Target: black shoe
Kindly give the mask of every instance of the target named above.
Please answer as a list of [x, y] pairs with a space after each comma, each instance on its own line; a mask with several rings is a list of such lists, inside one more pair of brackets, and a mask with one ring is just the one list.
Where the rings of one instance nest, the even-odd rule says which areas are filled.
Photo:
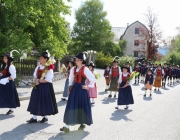
[[60, 98], [64, 101], [67, 99], [64, 98]]
[[120, 108], [116, 107], [114, 108], [118, 110]]
[[37, 119], [35, 119], [32, 118], [26, 122], [30, 123], [37, 123]]
[[150, 94], [150, 98], [152, 95], [153, 94]]
[[111, 98], [112, 97], [111, 93], [108, 97]]
[[14, 111], [13, 110], [9, 110], [6, 114], [7, 115], [13, 114]]
[[114, 98], [116, 98], [116, 95], [114, 95]]
[[127, 106], [123, 109], [127, 110], [129, 107]]
[[146, 97], [146, 94], [144, 94], [144, 97]]
[[43, 117], [43, 118], [40, 122], [40, 123], [44, 123], [48, 121], [48, 118]]
[[81, 124], [78, 129], [79, 130], [83, 130], [85, 127], [85, 125]]
[[69, 132], [69, 128], [64, 127], [59, 129], [61, 130], [59, 131], [63, 131], [67, 133]]

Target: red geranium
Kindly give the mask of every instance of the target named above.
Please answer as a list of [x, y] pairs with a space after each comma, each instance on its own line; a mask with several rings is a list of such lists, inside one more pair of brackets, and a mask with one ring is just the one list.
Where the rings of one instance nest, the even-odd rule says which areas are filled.
[[54, 69], [54, 65], [52, 64], [48, 66], [48, 70], [52, 69], [53, 71]]

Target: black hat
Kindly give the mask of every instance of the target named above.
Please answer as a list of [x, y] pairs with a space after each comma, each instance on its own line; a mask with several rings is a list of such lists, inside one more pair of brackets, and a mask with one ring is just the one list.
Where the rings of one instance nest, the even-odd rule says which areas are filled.
[[118, 63], [118, 60], [114, 59], [113, 62], [114, 63]]
[[5, 56], [11, 60], [9, 61], [13, 61], [13, 58], [11, 53], [7, 52], [3, 55], [1, 56], [4, 57]]
[[126, 66], [123, 66], [122, 69], [126, 69], [128, 70], [130, 69]]
[[70, 61], [74, 67], [75, 64], [74, 59], [73, 60], [72, 58], [68, 60], [67, 63], [67, 65]]
[[93, 62], [91, 61], [89, 65], [87, 66], [90, 66], [94, 68], [95, 66]]
[[41, 58], [41, 56], [45, 58], [49, 58], [50, 56], [49, 51], [48, 53], [48, 49], [47, 51], [43, 52], [42, 53], [40, 56]]
[[86, 59], [86, 57], [84, 53], [82, 52], [81, 52], [74, 57], [75, 58], [77, 58], [85, 61]]
[[147, 70], [152, 72], [150, 73], [153, 73], [153, 70], [154, 69], [150, 68]]

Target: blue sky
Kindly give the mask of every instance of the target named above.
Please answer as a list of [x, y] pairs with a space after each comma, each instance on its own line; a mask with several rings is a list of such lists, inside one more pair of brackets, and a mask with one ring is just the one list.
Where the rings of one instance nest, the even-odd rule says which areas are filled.
[[[101, 0], [104, 4], [104, 10], [107, 11], [107, 18], [110, 22], [111, 26], [116, 27], [126, 27], [128, 22], [130, 24], [138, 20], [143, 23], [147, 23], [145, 21], [144, 14], [146, 11], [148, 7], [154, 8], [153, 9], [155, 13], [157, 13], [160, 26], [165, 38], [168, 36], [172, 36], [176, 35], [176, 27], [180, 27], [180, 0]], [[75, 14], [75, 12], [84, 0], [72, 0], [72, 2], [65, 2], [73, 8], [71, 9], [72, 13], [71, 16], [66, 16], [66, 20], [71, 23], [71, 28], [75, 22], [74, 12]]]

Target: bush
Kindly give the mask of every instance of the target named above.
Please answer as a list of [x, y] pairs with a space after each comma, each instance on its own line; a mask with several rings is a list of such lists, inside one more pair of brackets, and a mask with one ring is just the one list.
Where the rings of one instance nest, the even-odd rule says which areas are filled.
[[169, 53], [165, 56], [163, 61], [165, 61], [169, 64], [171, 64], [180, 65], [180, 52], [171, 52]]
[[95, 61], [96, 66], [97, 68], [101, 68], [105, 69], [106, 64], [110, 64], [111, 66], [113, 59], [114, 58], [110, 56], [106, 56], [101, 52], [100, 51], [97, 55], [97, 57]]
[[124, 57], [120, 57], [118, 61], [120, 67], [121, 67], [125, 66], [128, 61], [129, 61], [132, 68], [133, 70], [134, 66], [134, 58], [132, 57], [126, 56], [122, 56]]

